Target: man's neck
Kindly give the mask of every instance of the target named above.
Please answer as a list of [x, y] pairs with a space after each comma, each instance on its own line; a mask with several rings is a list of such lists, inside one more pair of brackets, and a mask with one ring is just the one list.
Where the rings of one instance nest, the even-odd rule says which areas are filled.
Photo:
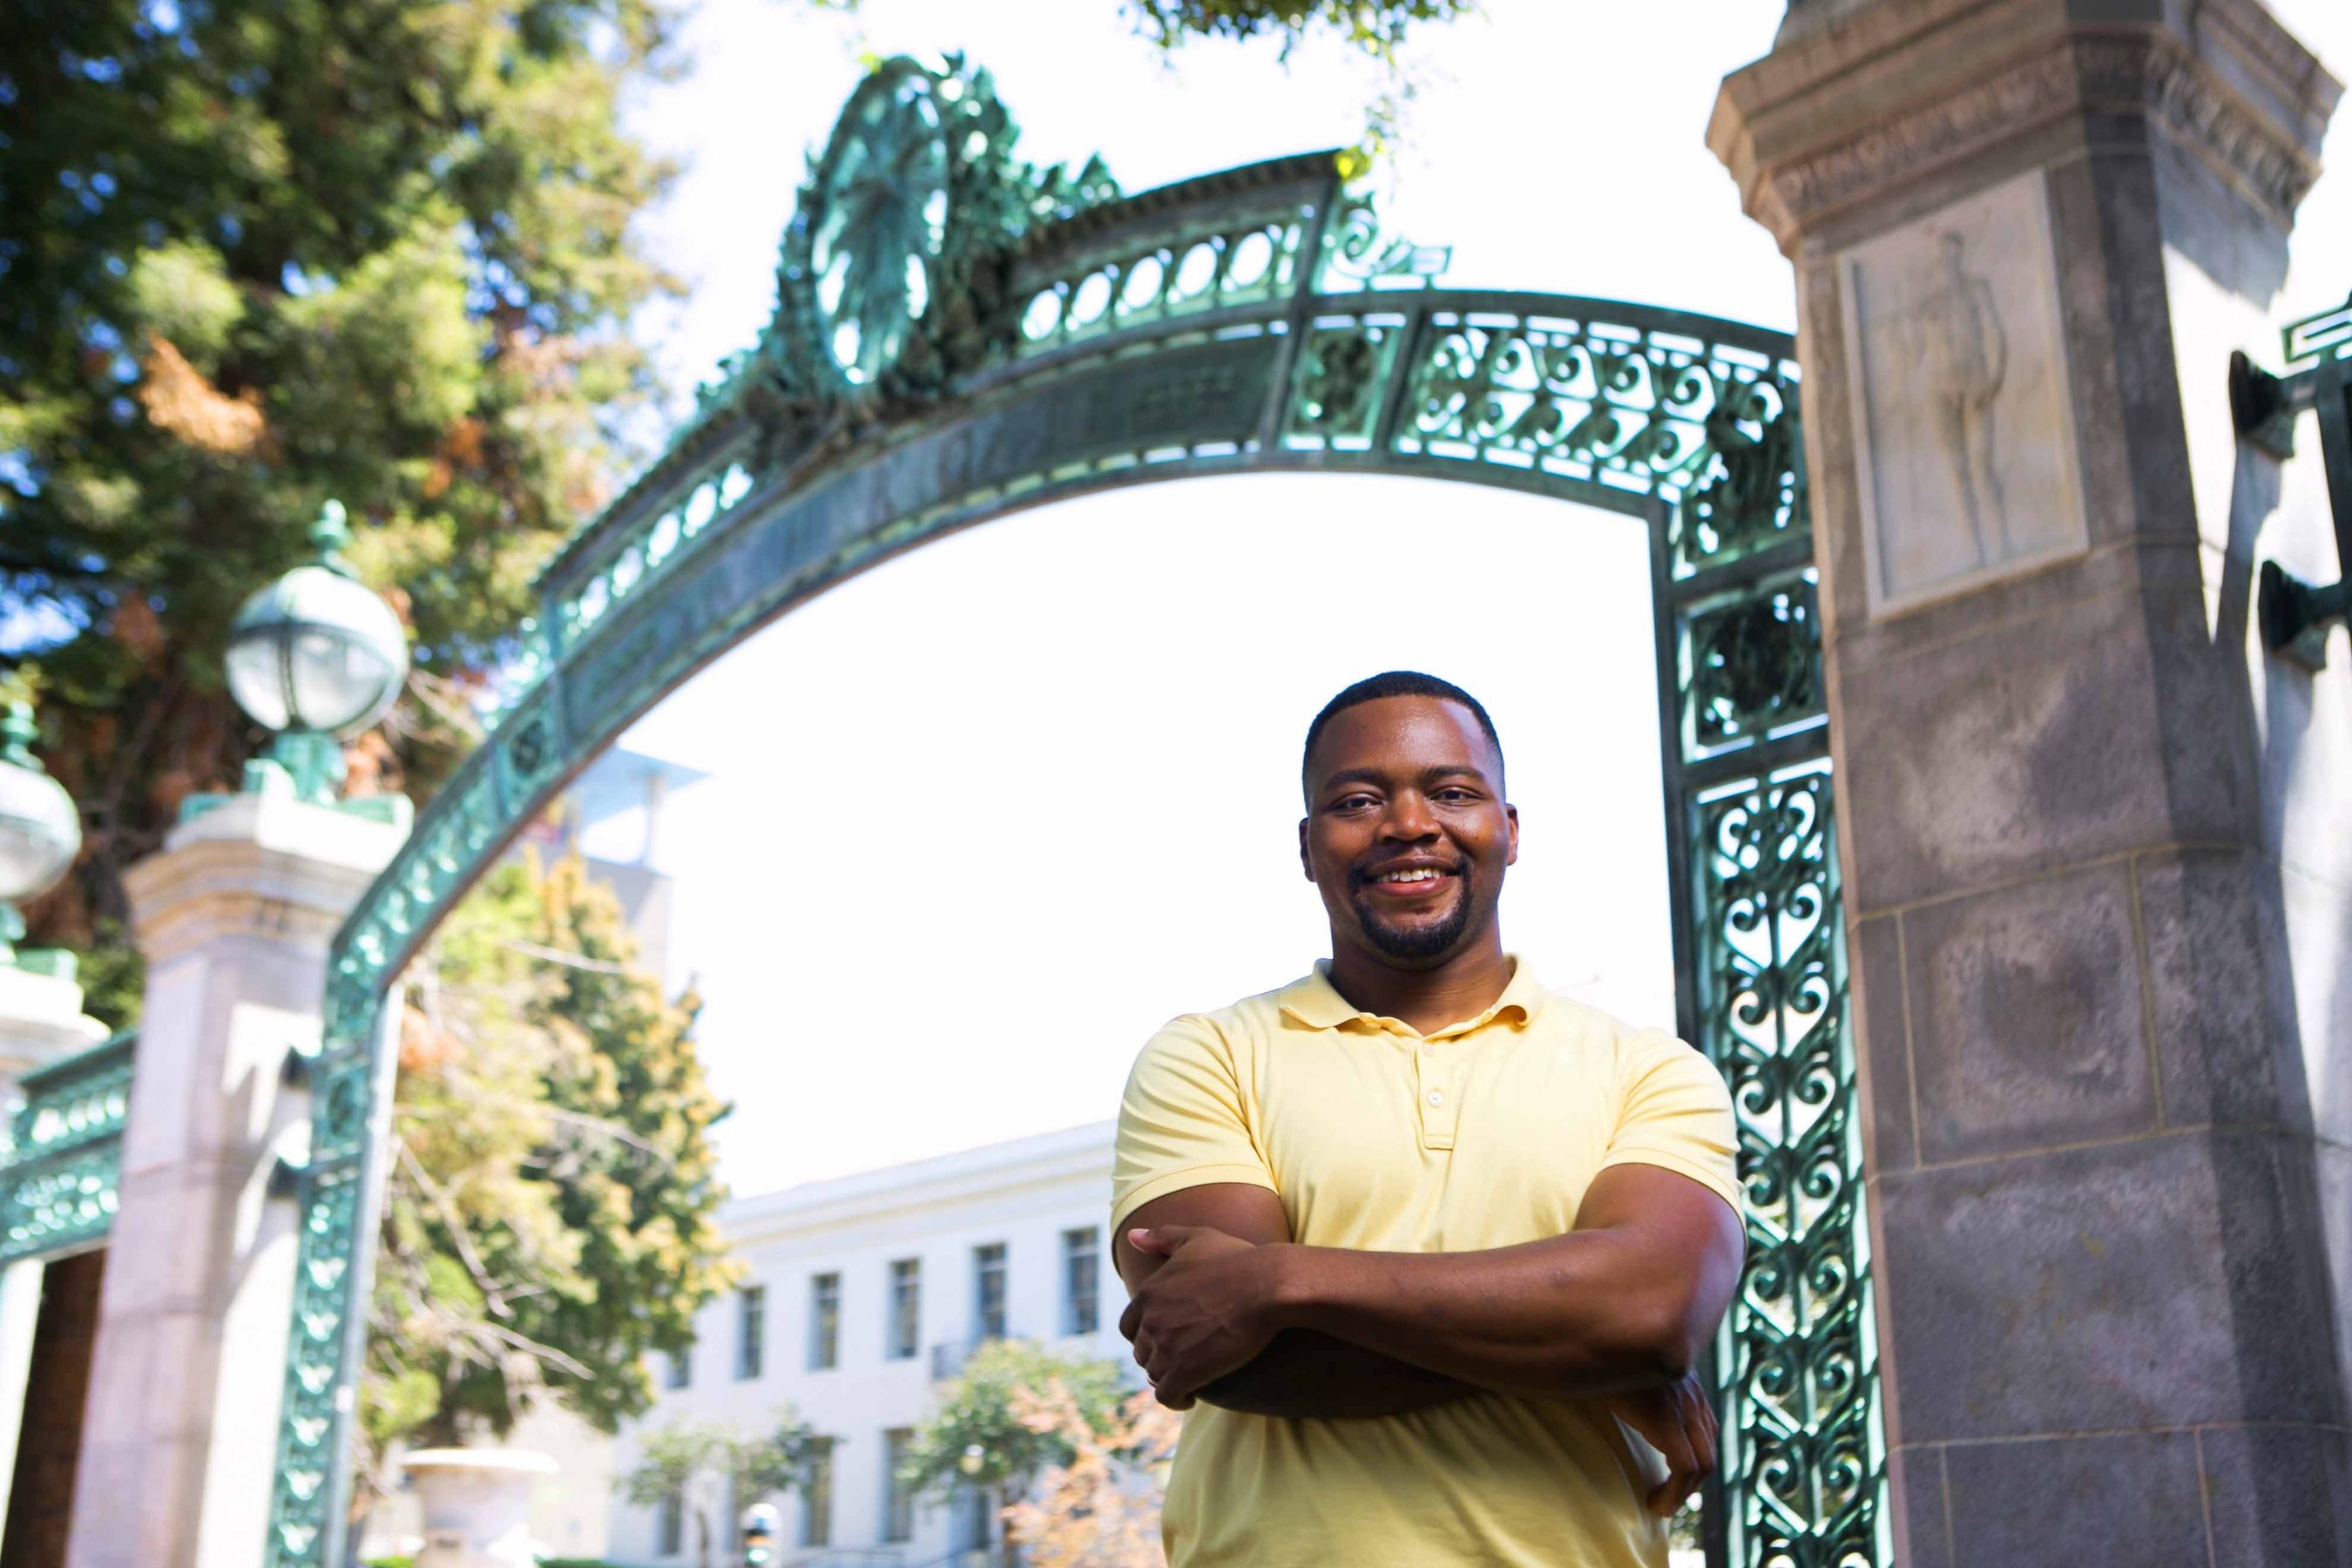
[[1396, 1018], [1424, 1034], [1477, 1016], [1495, 1004], [1512, 978], [1512, 965], [1496, 935], [1429, 970], [1399, 970], [1363, 950], [1335, 942], [1328, 978], [1344, 1000], [1363, 1012]]

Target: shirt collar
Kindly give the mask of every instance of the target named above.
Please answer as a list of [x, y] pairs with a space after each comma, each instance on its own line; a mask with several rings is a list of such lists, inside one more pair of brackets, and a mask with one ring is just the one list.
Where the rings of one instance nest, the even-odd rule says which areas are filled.
[[[1379, 1026], [1380, 1016], [1358, 1009], [1338, 992], [1328, 979], [1329, 960], [1318, 960], [1310, 973], [1277, 994], [1277, 1006], [1286, 1016], [1309, 1028], [1330, 1029], [1356, 1020]], [[1531, 1021], [1542, 1011], [1546, 994], [1523, 960], [1511, 954], [1512, 977], [1496, 1001], [1475, 1018], [1435, 1031], [1442, 1035], [1464, 1034], [1511, 1012], [1520, 1026]]]

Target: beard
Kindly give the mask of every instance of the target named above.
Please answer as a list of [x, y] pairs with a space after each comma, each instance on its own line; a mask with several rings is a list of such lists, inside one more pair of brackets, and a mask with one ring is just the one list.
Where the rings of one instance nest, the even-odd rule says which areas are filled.
[[1388, 924], [1362, 889], [1367, 880], [1360, 871], [1350, 873], [1351, 899], [1360, 928], [1369, 943], [1383, 956], [1406, 968], [1427, 967], [1446, 957], [1456, 947], [1469, 926], [1473, 901], [1469, 868], [1465, 865], [1455, 874], [1461, 883], [1454, 905], [1438, 919], [1404, 927]]

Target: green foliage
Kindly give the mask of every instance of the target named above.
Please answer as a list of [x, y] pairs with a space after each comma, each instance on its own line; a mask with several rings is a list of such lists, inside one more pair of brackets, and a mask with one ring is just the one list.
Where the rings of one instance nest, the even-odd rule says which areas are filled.
[[119, 921], [109, 919], [97, 922], [94, 942], [79, 956], [78, 980], [83, 990], [83, 1011], [117, 1031], [135, 1026], [140, 1021], [145, 977], [145, 960]]
[[793, 1491], [806, 1484], [810, 1462], [822, 1441], [788, 1405], [778, 1408], [772, 1430], [756, 1434], [729, 1421], [711, 1419], [674, 1422], [646, 1433], [640, 1441], [638, 1464], [616, 1483], [625, 1500], [641, 1508], [654, 1506], [688, 1489], [697, 1478], [708, 1475], [733, 1477], [739, 1491], [750, 1498]]
[[451, 1444], [478, 1430], [503, 1433], [529, 1403], [551, 1397], [605, 1431], [651, 1405], [648, 1357], [689, 1346], [695, 1311], [736, 1278], [714, 1217], [723, 1195], [707, 1131], [725, 1110], [708, 1091], [690, 1037], [696, 1001], [667, 1002], [636, 957], [617, 901], [574, 854], [544, 870], [523, 859], [497, 867], [449, 919], [403, 981], [404, 1015], [393, 1155], [360, 1411], [373, 1470], [394, 1438]]
[[940, 1498], [962, 1486], [990, 1487], [1016, 1494], [1045, 1468], [1069, 1464], [1075, 1452], [1066, 1436], [1024, 1425], [1014, 1413], [1015, 1392], [1043, 1393], [1055, 1380], [1067, 1390], [1086, 1424], [1098, 1434], [1115, 1429], [1125, 1394], [1119, 1364], [1105, 1360], [1060, 1356], [1029, 1341], [992, 1341], [972, 1352], [961, 1376], [942, 1389], [937, 1408], [910, 1438], [902, 1474], [919, 1493]]
[[420, 669], [408, 700], [358, 759], [373, 784], [425, 793], [472, 738], [463, 696], [506, 653], [537, 563], [601, 502], [626, 454], [614, 435], [653, 387], [644, 357], [620, 328], [667, 282], [637, 249], [630, 226], [668, 174], [618, 128], [624, 84], [662, 65], [675, 0], [10, 0], [0, 20], [0, 615], [19, 629], [0, 659], [42, 654], [47, 761], [86, 810], [86, 848], [78, 877], [28, 911], [37, 942], [89, 950], [121, 942], [122, 868], [154, 847], [187, 793], [233, 785], [258, 738], [226, 699], [220, 660], [227, 624], [244, 595], [308, 554], [303, 532], [328, 495], [348, 504], [357, 534], [349, 557], [401, 607], [416, 635]]
[[1265, 36], [1280, 37], [1287, 48], [1318, 29], [1338, 33], [1351, 45], [1384, 58], [1391, 55], [1412, 24], [1453, 22], [1478, 9], [1478, 0], [1126, 0], [1148, 35], [1163, 47], [1173, 47], [1191, 37], [1240, 39]]

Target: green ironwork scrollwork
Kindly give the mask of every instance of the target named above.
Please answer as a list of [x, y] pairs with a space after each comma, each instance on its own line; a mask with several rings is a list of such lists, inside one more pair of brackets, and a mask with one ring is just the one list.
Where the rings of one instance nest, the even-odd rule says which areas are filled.
[[902, 57], [879, 63], [854, 92], [822, 157], [814, 161], [783, 244], [777, 318], [751, 362], [771, 369], [781, 412], [808, 422], [831, 406], [936, 388], [1011, 346], [1018, 329], [1005, 293], [1010, 249], [1029, 228], [1118, 196], [1118, 187], [1097, 158], [1075, 172], [1025, 163], [1013, 154], [1019, 130], [996, 97], [992, 76], [953, 55], [934, 63]]
[[117, 1211], [121, 1136], [132, 1078], [136, 1035], [126, 1031], [84, 1052], [26, 1075], [20, 1082], [26, 1099], [13, 1118], [9, 1162], [0, 1169], [0, 1263], [88, 1244], [107, 1235]]
[[[1870, 1269], [1827, 723], [1822, 700], [1815, 579], [1793, 453], [1773, 483], [1740, 479], [1738, 466], [1767, 447], [1751, 430], [1716, 450], [1715, 485], [1745, 488], [1750, 524], [1715, 530], [1687, 554], [1673, 544], [1662, 655], [1680, 731], [1667, 754], [1669, 822], [1690, 908], [1676, 934], [1685, 1033], [1720, 1066], [1732, 1090], [1749, 1247], [1740, 1289], [1719, 1333], [1714, 1362], [1723, 1402], [1723, 1481], [1708, 1502], [1711, 1561], [1743, 1568], [1879, 1568], [1888, 1561], [1882, 1500], [1885, 1456], [1870, 1303]], [[1793, 426], [1798, 414], [1792, 384], [1778, 393], [1773, 420]], [[1698, 524], [1688, 502], [1664, 532]]]
[[1819, 655], [1811, 584], [1801, 578], [1748, 590], [1730, 602], [1692, 616], [1689, 625], [1685, 711], [1688, 744], [1700, 752], [1759, 737], [1822, 711]]
[[1832, 1567], [1880, 1563], [1875, 1490], [1883, 1468], [1867, 1317], [1867, 1234], [1862, 1223], [1862, 1175], [1829, 773], [1825, 761], [1701, 805], [1696, 841], [1704, 898], [1699, 990], [1709, 1044], [1733, 1087], [1749, 1242], [1748, 1268], [1718, 1350], [1728, 1409], [1726, 1468], [1735, 1482], [1726, 1522], [1734, 1563]]

